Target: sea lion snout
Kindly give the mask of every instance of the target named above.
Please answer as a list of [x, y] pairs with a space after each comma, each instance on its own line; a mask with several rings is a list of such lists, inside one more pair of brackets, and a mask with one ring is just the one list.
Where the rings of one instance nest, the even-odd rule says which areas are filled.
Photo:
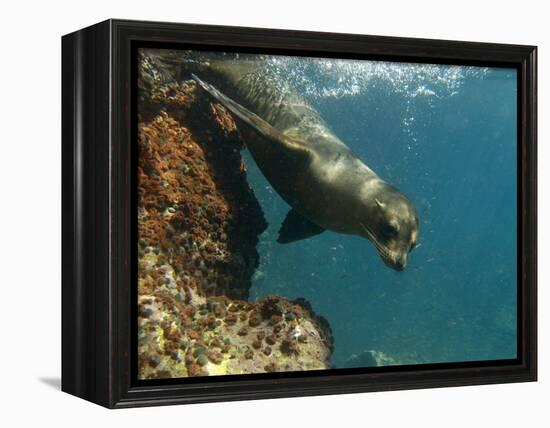
[[395, 270], [399, 272], [401, 272], [405, 269], [407, 265], [408, 253], [404, 254], [402, 254], [399, 258], [391, 259], [390, 259], [383, 257], [382, 258], [385, 264]]
[[401, 263], [391, 264], [386, 264], [395, 270], [399, 272], [401, 272], [405, 269], [406, 265], [406, 261], [404, 265], [400, 262]]

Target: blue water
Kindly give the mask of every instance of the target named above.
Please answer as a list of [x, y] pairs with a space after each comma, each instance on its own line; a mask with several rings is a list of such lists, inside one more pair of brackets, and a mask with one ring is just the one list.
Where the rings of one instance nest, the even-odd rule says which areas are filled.
[[345, 367], [351, 355], [370, 350], [383, 352], [393, 364], [430, 363], [516, 358], [516, 235], [517, 231], [516, 186], [516, 71], [510, 69], [402, 64], [291, 60], [273, 62], [274, 73], [284, 73], [322, 115], [333, 131], [379, 175], [405, 193], [417, 208], [420, 222], [420, 245], [410, 255], [405, 272], [396, 272], [385, 266], [372, 244], [363, 238], [327, 232], [304, 241], [284, 245], [276, 243], [277, 233], [289, 207], [269, 185], [248, 153], [244, 153], [248, 169], [248, 179], [260, 202], [269, 225], [259, 242], [260, 265], [254, 277], [251, 298], [255, 300], [271, 294], [307, 298], [316, 312], [330, 321], [335, 341], [332, 363], [337, 367]]

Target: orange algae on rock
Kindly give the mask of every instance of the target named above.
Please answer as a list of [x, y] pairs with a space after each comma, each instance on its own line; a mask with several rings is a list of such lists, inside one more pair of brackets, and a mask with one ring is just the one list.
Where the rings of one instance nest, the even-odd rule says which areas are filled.
[[256, 249], [259, 234], [267, 227], [262, 211], [246, 179], [245, 166], [240, 154], [243, 144], [231, 115], [221, 106], [200, 95], [194, 81], [177, 81], [164, 77], [152, 57], [142, 54], [139, 63], [138, 88], [138, 163], [137, 167], [138, 201], [138, 377], [142, 379], [171, 378], [212, 375], [326, 369], [332, 349], [331, 327], [320, 317], [316, 316], [307, 302], [290, 300], [279, 296], [270, 296], [256, 303], [247, 302], [252, 275], [258, 265], [259, 256]]

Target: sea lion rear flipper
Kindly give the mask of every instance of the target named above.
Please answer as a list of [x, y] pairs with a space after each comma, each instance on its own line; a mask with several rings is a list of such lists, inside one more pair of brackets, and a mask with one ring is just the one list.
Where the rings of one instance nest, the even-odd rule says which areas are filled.
[[312, 222], [304, 217], [292, 208], [288, 213], [280, 228], [277, 242], [282, 243], [289, 243], [308, 238], [316, 235], [322, 233], [325, 229]]
[[311, 156], [311, 151], [304, 145], [294, 139], [285, 136], [279, 131], [259, 116], [247, 109], [222, 93], [213, 86], [203, 81], [199, 77], [192, 73], [193, 79], [207, 92], [239, 119], [243, 122], [268, 139], [281, 145], [291, 150], [294, 154], [299, 153], [308, 157]]

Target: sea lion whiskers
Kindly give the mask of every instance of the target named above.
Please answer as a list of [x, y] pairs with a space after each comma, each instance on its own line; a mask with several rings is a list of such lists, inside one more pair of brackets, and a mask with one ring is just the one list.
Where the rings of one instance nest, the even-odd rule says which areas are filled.
[[375, 246], [384, 260], [385, 258], [393, 263], [397, 262], [396, 261], [396, 257], [397, 253], [391, 250], [379, 241], [375, 234], [361, 222], [359, 222], [360, 225], [367, 234], [367, 235], [371, 241]]

